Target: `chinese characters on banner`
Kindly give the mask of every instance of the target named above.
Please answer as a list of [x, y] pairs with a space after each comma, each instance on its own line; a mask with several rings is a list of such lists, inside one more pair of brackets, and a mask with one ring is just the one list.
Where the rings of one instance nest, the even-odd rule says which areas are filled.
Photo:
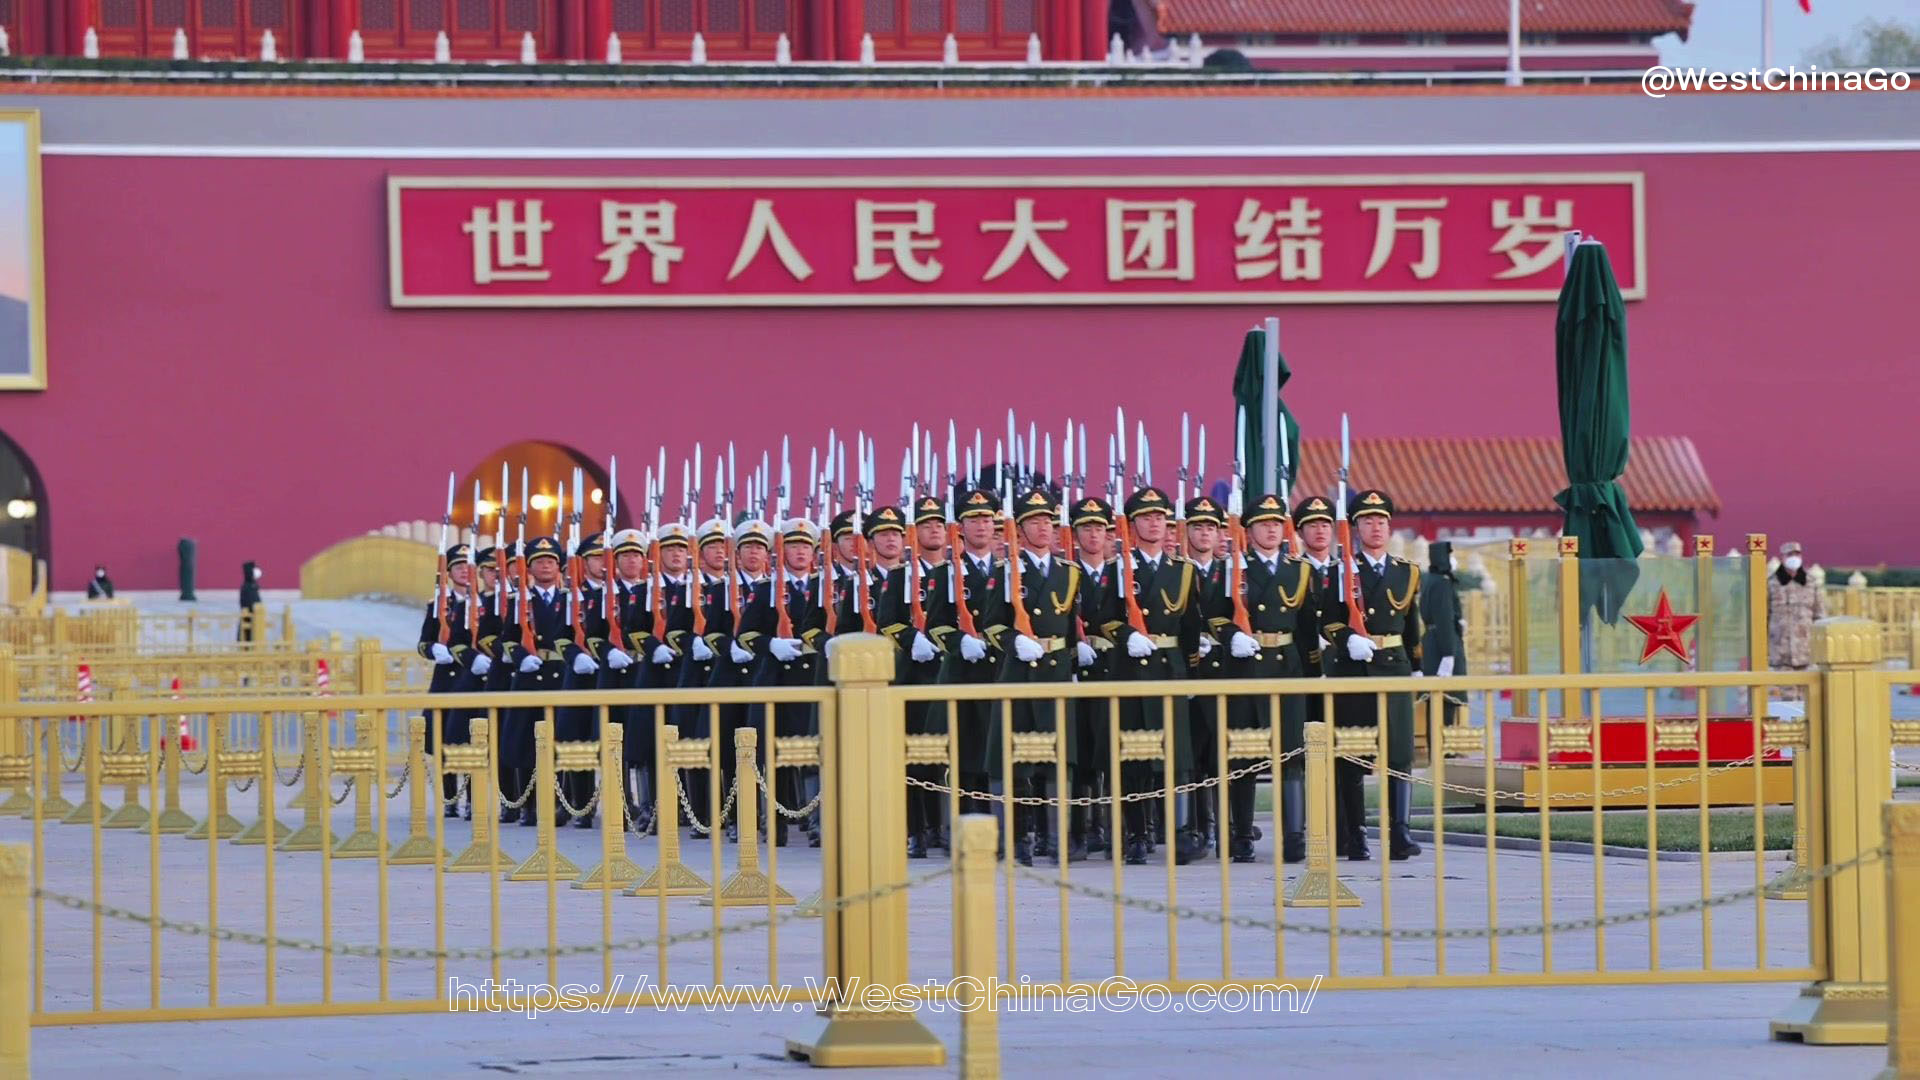
[[681, 180], [389, 178], [390, 292], [394, 306], [673, 306], [1403, 302], [1554, 300], [1562, 277], [1563, 232], [1574, 227], [1605, 242], [1626, 299], [1645, 296], [1643, 177], [1626, 173], [1423, 176], [797, 179]]

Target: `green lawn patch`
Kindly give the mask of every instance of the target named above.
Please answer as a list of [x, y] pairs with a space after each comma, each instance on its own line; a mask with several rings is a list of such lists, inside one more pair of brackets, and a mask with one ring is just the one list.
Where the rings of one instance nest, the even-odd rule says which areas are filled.
[[[1708, 816], [1709, 849], [1716, 852], [1753, 851], [1755, 817], [1750, 809], [1712, 810]], [[1661, 811], [1657, 822], [1660, 851], [1699, 852], [1701, 847], [1699, 813], [1695, 808]], [[1649, 847], [1647, 812], [1622, 810], [1602, 813], [1600, 842], [1612, 846], [1645, 849]], [[1594, 814], [1590, 811], [1556, 811], [1551, 814], [1551, 839], [1595, 843]], [[1498, 836], [1537, 840], [1543, 835], [1541, 816], [1537, 811], [1494, 814], [1495, 832]], [[1764, 849], [1790, 851], [1793, 845], [1793, 815], [1789, 809], [1769, 809], [1764, 816]], [[1486, 834], [1485, 814], [1447, 813], [1445, 823], [1447, 832]], [[1410, 824], [1417, 829], [1433, 829], [1432, 816], [1416, 814]]]

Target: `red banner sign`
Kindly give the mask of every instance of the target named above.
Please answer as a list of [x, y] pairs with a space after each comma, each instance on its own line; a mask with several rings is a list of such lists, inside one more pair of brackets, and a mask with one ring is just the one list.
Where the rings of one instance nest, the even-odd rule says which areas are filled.
[[394, 306], [693, 306], [1286, 303], [1554, 300], [1562, 277], [1563, 234], [1576, 228], [1605, 242], [1626, 299], [1646, 295], [1643, 176], [1616, 174], [1149, 177], [774, 178], [681, 180], [389, 178], [390, 297]]

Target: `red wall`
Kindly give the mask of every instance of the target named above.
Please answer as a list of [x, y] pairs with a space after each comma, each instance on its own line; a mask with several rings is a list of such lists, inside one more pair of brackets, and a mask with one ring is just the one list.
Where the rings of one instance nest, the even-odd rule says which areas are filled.
[[[1108, 425], [1116, 401], [1157, 427], [1161, 470], [1171, 473], [1180, 409], [1208, 419], [1219, 456], [1231, 426], [1229, 383], [1242, 332], [1264, 311], [1211, 307], [810, 310], [402, 311], [387, 307], [384, 177], [390, 172], [483, 175], [724, 171], [714, 164], [145, 159], [56, 156], [44, 160], [50, 391], [0, 396], [0, 427], [37, 460], [46, 484], [57, 588], [77, 588], [99, 559], [125, 588], [168, 586], [178, 536], [199, 539], [203, 584], [225, 588], [249, 557], [266, 565], [268, 586], [293, 586], [299, 561], [338, 539], [397, 520], [438, 516], [445, 475], [523, 437], [565, 442], [595, 457], [620, 452], [633, 477], [663, 439], [677, 456], [697, 437], [759, 450], [790, 429], [801, 447], [820, 440], [829, 425], [879, 432], [884, 474], [914, 419], [1000, 426], [1008, 403], [1056, 431], [1069, 413]], [[1500, 160], [950, 163], [884, 172], [1170, 173], [1645, 170], [1650, 299], [1629, 305], [1635, 431], [1693, 436], [1727, 508], [1708, 528], [1727, 539], [1751, 530], [1804, 540], [1820, 563], [1913, 562], [1920, 510], [1910, 313], [1914, 302], [1913, 154], [1811, 154]], [[1287, 396], [1309, 433], [1328, 434], [1343, 408], [1368, 435], [1555, 434], [1551, 304], [1442, 304], [1299, 307], [1282, 310], [1284, 347], [1296, 376]], [[834, 172], [844, 163], [745, 164], [732, 171]]]

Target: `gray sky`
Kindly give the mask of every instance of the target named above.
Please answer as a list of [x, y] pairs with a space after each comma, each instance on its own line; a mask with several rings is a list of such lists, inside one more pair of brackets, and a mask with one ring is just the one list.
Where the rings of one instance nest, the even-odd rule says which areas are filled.
[[1920, 0], [1812, 0], [1812, 13], [1802, 13], [1797, 0], [1697, 0], [1689, 39], [1682, 43], [1675, 34], [1654, 39], [1664, 64], [1723, 70], [1742, 70], [1761, 65], [1761, 16], [1763, 4], [1772, 4], [1774, 29], [1773, 62], [1780, 67], [1804, 62], [1805, 52], [1829, 38], [1845, 39], [1856, 25], [1868, 19], [1892, 19], [1920, 26]]

